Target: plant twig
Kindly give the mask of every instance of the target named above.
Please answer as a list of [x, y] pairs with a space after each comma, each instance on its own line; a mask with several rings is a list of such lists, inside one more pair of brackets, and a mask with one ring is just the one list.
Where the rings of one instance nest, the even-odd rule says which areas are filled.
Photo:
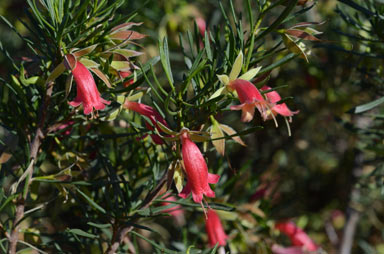
[[20, 223], [24, 216], [25, 206], [25, 200], [27, 197], [29, 187], [33, 173], [33, 169], [35, 164], [40, 146], [44, 137], [44, 125], [47, 114], [47, 110], [50, 100], [52, 94], [53, 86], [54, 82], [48, 82], [46, 92], [44, 100], [40, 109], [39, 115], [38, 126], [36, 130], [35, 135], [30, 147], [30, 159], [31, 163], [27, 170], [26, 178], [21, 184], [21, 189], [25, 190], [23, 194], [18, 197], [16, 203], [16, 211], [12, 229], [9, 237], [9, 241], [8, 254], [16, 254], [16, 248], [19, 241], [19, 237]]
[[353, 245], [355, 232], [356, 231], [356, 227], [360, 216], [358, 211], [351, 209], [350, 216], [349, 215], [345, 228], [344, 226], [343, 236], [340, 248], [340, 254], [351, 254], [351, 250]]

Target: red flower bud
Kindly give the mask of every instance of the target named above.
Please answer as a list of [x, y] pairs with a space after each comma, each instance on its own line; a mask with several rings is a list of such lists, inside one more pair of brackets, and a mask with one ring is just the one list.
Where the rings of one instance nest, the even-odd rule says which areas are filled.
[[202, 37], [203, 36], [204, 38], [205, 34], [206, 28], [206, 23], [204, 19], [200, 17], [199, 17], [195, 19], [195, 21], [199, 30], [199, 31]]
[[188, 132], [184, 132], [180, 137], [182, 144], [182, 155], [184, 166], [185, 171], [187, 176], [187, 184], [179, 195], [179, 196], [186, 199], [191, 191], [194, 202], [201, 203], [204, 195], [211, 197], [215, 197], [215, 193], [210, 188], [209, 184], [213, 184], [217, 183], [220, 177], [219, 175], [213, 174], [208, 173], [207, 165], [204, 158], [196, 144], [189, 138]]
[[76, 107], [83, 103], [84, 110], [84, 114], [88, 115], [92, 112], [94, 107], [97, 110], [101, 110], [105, 108], [105, 104], [109, 105], [111, 101], [108, 101], [102, 98], [101, 97], [96, 85], [94, 78], [90, 72], [81, 62], [77, 61], [76, 66], [72, 71], [72, 74], [77, 85], [77, 95], [74, 101], [69, 102], [70, 106]]
[[[119, 71], [119, 76], [120, 74], [121, 79], [123, 79], [131, 75], [133, 73], [130, 71]], [[134, 79], [131, 79], [123, 83], [123, 86], [126, 87], [127, 87], [133, 84], [134, 83]]]
[[208, 235], [209, 243], [210, 246], [213, 247], [218, 243], [219, 246], [224, 246], [226, 245], [226, 241], [228, 237], [225, 233], [221, 222], [219, 217], [215, 211], [211, 209], [209, 209], [207, 214], [206, 225], [206, 231]]
[[[159, 114], [156, 110], [149, 106], [144, 104], [130, 101], [126, 101], [123, 106], [128, 109], [132, 110], [142, 115], [147, 117], [156, 128], [159, 132], [162, 132], [161, 128], [158, 126], [157, 122], [161, 122], [164, 126], [168, 127], [168, 125], [164, 118]], [[157, 135], [155, 134], [151, 134], [151, 136], [153, 140], [156, 144], [163, 144], [163, 140]], [[147, 123], [145, 123], [146, 126], [148, 130], [153, 131], [154, 129], [152, 126]]]
[[297, 227], [295, 223], [291, 222], [280, 222], [282, 223], [277, 223], [275, 227], [281, 232], [288, 236], [294, 246], [301, 246], [305, 249], [309, 251], [315, 251], [319, 248], [318, 247], [312, 240], [301, 228]]

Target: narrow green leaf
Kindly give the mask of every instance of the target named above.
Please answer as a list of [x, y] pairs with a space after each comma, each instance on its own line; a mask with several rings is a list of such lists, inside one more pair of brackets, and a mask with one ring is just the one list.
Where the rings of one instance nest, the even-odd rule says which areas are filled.
[[244, 74], [239, 77], [239, 79], [241, 79], [249, 81], [253, 79], [259, 72], [261, 70], [262, 66], [258, 66], [260, 67], [254, 68], [248, 71]]
[[216, 243], [216, 244], [212, 250], [210, 254], [215, 254], [219, 246], [219, 243]]
[[6, 207], [8, 203], [9, 203], [20, 194], [15, 193], [17, 194], [14, 194], [10, 196], [4, 201], [2, 201], [2, 203], [0, 207], [0, 212]]
[[164, 70], [170, 85], [172, 88], [173, 91], [174, 89], [174, 82], [170, 64], [169, 53], [168, 42], [166, 37], [164, 37], [163, 41], [159, 40], [160, 59]]
[[294, 53], [290, 53], [283, 58], [276, 62], [266, 67], [261, 70], [260, 70], [259, 74], [262, 74], [270, 71], [288, 62], [293, 59], [298, 55]]
[[378, 99], [368, 103], [358, 106], [348, 112], [352, 112], [356, 114], [365, 112], [374, 108], [378, 106], [383, 103], [384, 103], [384, 97], [382, 97]]
[[111, 227], [111, 224], [99, 224], [91, 222], [88, 222], [87, 224], [93, 227], [96, 227], [100, 229], [103, 229]]
[[98, 238], [98, 236], [93, 234], [91, 234], [80, 229], [69, 229], [68, 232], [71, 233], [81, 236], [89, 238]]
[[130, 233], [137, 236], [138, 237], [146, 241], [152, 245], [152, 246], [160, 251], [162, 252], [160, 253], [173, 254], [182, 254], [182, 252], [177, 252], [166, 248], [149, 239], [142, 235], [134, 231], [131, 231]]
[[226, 87], [224, 86], [222, 87], [221, 87], [214, 92], [210, 97], [208, 100], [208, 101], [216, 98], [225, 92]]
[[205, 44], [205, 49], [207, 56], [207, 57], [211, 62], [213, 59], [212, 52], [210, 44], [210, 41], [208, 33], [210, 32], [206, 31], [205, 32], [205, 40], [204, 38]]
[[76, 189], [78, 193], [80, 193], [88, 202], [92, 207], [104, 214], [106, 214], [106, 213], [105, 209], [100, 206], [93, 200], [84, 193], [79, 189]]

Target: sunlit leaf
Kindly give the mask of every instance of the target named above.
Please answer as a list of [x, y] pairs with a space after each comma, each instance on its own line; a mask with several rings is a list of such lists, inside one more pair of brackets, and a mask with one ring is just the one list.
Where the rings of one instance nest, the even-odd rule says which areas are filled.
[[231, 71], [229, 75], [229, 81], [231, 81], [235, 80], [238, 76], [240, 74], [243, 62], [243, 53], [240, 51], [239, 55], [236, 58]]
[[211, 138], [214, 139], [218, 139], [216, 140], [212, 140], [212, 142], [217, 151], [220, 155], [224, 156], [225, 150], [225, 140], [221, 138], [225, 137], [224, 136], [224, 134], [218, 122], [213, 118], [211, 118], [212, 123], [211, 130]]
[[251, 69], [252, 70], [249, 70], [244, 74], [239, 77], [239, 79], [241, 79], [249, 81], [253, 79], [259, 72], [261, 70], [262, 66], [259, 66], [259, 67]]
[[243, 141], [240, 136], [235, 136], [237, 133], [233, 128], [229, 126], [224, 124], [220, 124], [220, 127], [227, 135], [232, 136], [232, 139], [239, 144], [243, 146], [247, 146], [246, 145]]

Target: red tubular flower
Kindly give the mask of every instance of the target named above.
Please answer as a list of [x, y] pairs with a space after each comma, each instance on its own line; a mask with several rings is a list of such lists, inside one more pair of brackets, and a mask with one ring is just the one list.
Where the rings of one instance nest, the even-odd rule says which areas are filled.
[[[274, 103], [278, 103], [281, 99], [280, 95], [275, 91], [272, 91], [265, 94], [267, 98], [268, 101], [272, 104], [275, 104], [270, 110], [263, 113], [263, 119], [266, 120], [273, 118], [272, 117], [271, 113], [275, 115], [279, 114], [285, 117], [291, 117], [295, 114], [299, 114], [299, 111], [292, 111], [287, 107], [286, 103], [277, 104]], [[262, 91], [266, 91], [271, 89], [271, 87], [264, 85], [261, 89]]]
[[236, 79], [229, 84], [229, 88], [236, 91], [241, 104], [239, 105], [229, 107], [232, 110], [242, 110], [242, 115], [241, 120], [244, 122], [249, 122], [254, 118], [255, 106], [261, 114], [265, 114], [263, 113], [270, 108], [269, 104], [264, 98], [259, 91], [251, 82], [244, 80], [240, 79]]
[[219, 246], [224, 246], [226, 245], [226, 241], [228, 237], [225, 233], [221, 222], [219, 217], [215, 211], [211, 209], [209, 209], [207, 214], [206, 225], [206, 231], [208, 236], [209, 242], [210, 247], [213, 247], [218, 243]]
[[294, 246], [300, 246], [309, 251], [315, 251], [319, 248], [318, 247], [312, 240], [301, 228], [297, 227], [295, 223], [291, 222], [280, 222], [282, 223], [277, 223], [275, 227], [281, 232], [288, 236]]
[[[120, 74], [121, 79], [123, 79], [131, 75], [133, 73], [130, 71], [119, 71], [119, 76]], [[123, 83], [123, 86], [126, 87], [127, 87], [133, 84], [134, 83], [134, 79], [131, 79]]]
[[[147, 117], [160, 133], [162, 129], [158, 126], [157, 122], [159, 122], [165, 126], [168, 127], [168, 125], [164, 118], [159, 114], [156, 110], [149, 106], [141, 103], [129, 101], [124, 102], [124, 107], [128, 109], [132, 110], [142, 115]], [[151, 136], [153, 140], [156, 144], [163, 144], [163, 140], [157, 135], [155, 134], [151, 134]], [[155, 130], [152, 126], [147, 123], [145, 123], [147, 128], [151, 131]]]
[[179, 195], [179, 196], [186, 199], [191, 191], [194, 202], [198, 203], [202, 203], [203, 195], [210, 197], [215, 197], [215, 193], [210, 188], [209, 184], [213, 184], [217, 183], [220, 177], [219, 175], [213, 174], [208, 173], [207, 165], [204, 158], [196, 144], [189, 138], [188, 132], [183, 132], [180, 137], [182, 144], [182, 156], [184, 164], [184, 168], [187, 176], [187, 184]]
[[[168, 213], [175, 217], [177, 217], [183, 215], [184, 213], [181, 205], [177, 205], [173, 207], [162, 211], [165, 213]], [[174, 196], [170, 196], [164, 199], [167, 201], [177, 201], [175, 197]], [[171, 205], [172, 203], [167, 202], [163, 202], [162, 205], [165, 206]]]
[[94, 107], [97, 110], [101, 110], [105, 108], [105, 104], [109, 105], [111, 101], [108, 101], [102, 98], [101, 97], [96, 85], [94, 78], [90, 72], [81, 62], [77, 61], [76, 66], [72, 71], [72, 74], [77, 85], [77, 95], [74, 101], [69, 102], [70, 106], [76, 107], [83, 103], [84, 110], [84, 114], [88, 115], [92, 112]]

